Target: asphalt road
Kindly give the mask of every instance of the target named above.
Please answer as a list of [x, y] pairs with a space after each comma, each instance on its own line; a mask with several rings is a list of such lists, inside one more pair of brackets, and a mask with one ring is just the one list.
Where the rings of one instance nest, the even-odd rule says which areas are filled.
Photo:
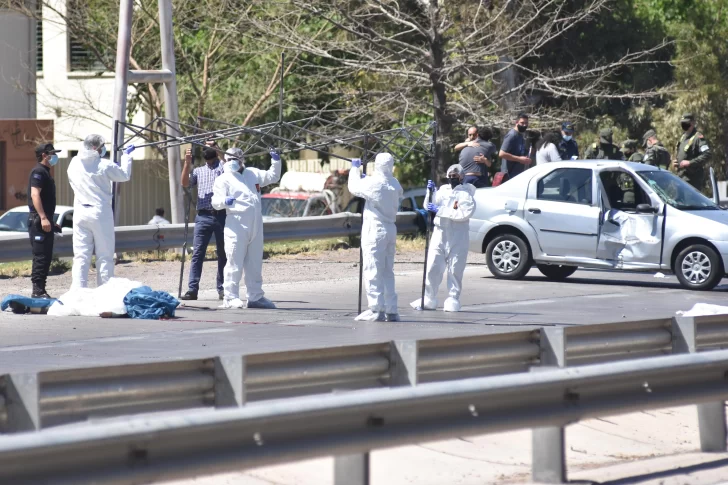
[[[397, 285], [402, 321], [395, 323], [372, 323], [356, 322], [358, 280], [354, 278], [266, 285], [267, 296], [279, 306], [278, 310], [221, 310], [214, 291], [201, 292], [202, 299], [178, 310], [178, 318], [170, 321], [152, 321], [79, 317], [57, 318], [40, 315], [0, 314], [0, 373], [69, 367], [203, 357], [232, 353], [252, 353], [375, 342], [396, 339], [418, 339], [493, 333], [543, 326], [566, 326], [672, 316], [676, 310], [689, 310], [697, 302], [725, 304], [728, 284], [709, 292], [692, 292], [680, 289], [674, 277], [656, 278], [652, 275], [580, 271], [563, 283], [548, 282], [535, 268], [523, 281], [494, 280], [483, 264], [468, 265], [464, 282], [463, 311], [454, 315], [438, 311], [420, 312], [410, 309], [409, 302], [420, 296], [422, 276], [419, 272], [397, 273]], [[445, 297], [444, 288], [440, 288], [441, 303]]]

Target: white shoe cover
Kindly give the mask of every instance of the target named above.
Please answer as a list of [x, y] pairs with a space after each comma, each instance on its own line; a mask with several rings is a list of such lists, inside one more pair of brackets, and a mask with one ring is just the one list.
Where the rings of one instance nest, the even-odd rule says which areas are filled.
[[355, 319], [355, 321], [385, 321], [385, 317], [384, 312], [380, 312], [376, 313], [371, 310], [367, 310], [359, 314]]
[[224, 299], [221, 308], [226, 309], [239, 309], [244, 308], [244, 303], [239, 298], [236, 298], [232, 299]]
[[[433, 300], [429, 298], [425, 297], [424, 301], [425, 305], [425, 310], [435, 310], [437, 306], [437, 300]], [[410, 303], [411, 307], [416, 310], [422, 310], [421, 305], [423, 299], [419, 298]]]
[[266, 298], [262, 297], [254, 302], [248, 301], [247, 304], [247, 308], [262, 309], [276, 309], [275, 304]]
[[447, 312], [459, 312], [461, 309], [461, 305], [459, 301], [451, 297], [448, 297], [444, 303], [444, 311]]

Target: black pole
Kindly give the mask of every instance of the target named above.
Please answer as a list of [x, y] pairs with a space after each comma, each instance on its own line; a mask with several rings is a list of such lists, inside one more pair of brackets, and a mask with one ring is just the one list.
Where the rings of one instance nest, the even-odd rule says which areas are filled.
[[[179, 282], [178, 293], [178, 298], [181, 298], [181, 294], [184, 277], [184, 272], [188, 243], [189, 216], [191, 208], [191, 192], [189, 186], [183, 186], [185, 209], [184, 222], [185, 220], [184, 235], [184, 241], [182, 247], [181, 265]], [[196, 121], [195, 132], [199, 131], [198, 130], [199, 119]], [[193, 167], [194, 165], [194, 150], [193, 152]]]
[[[362, 244], [364, 224], [363, 223], [363, 210], [362, 212], [362, 231], [360, 234], [360, 243], [359, 266], [359, 279], [358, 302], [358, 314], [362, 314], [362, 307], [363, 277], [363, 253]], [[362, 160], [363, 169], [363, 173], [366, 174], [367, 161], [366, 160], [368, 153], [368, 134], [365, 133], [364, 138], [364, 148]]]

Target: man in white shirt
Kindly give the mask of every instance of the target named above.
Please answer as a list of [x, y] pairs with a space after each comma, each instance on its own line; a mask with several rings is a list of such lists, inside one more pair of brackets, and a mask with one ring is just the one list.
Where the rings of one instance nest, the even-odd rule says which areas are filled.
[[166, 225], [171, 223], [164, 218], [165, 212], [164, 208], [156, 208], [155, 211], [155, 216], [147, 223], [150, 225]]

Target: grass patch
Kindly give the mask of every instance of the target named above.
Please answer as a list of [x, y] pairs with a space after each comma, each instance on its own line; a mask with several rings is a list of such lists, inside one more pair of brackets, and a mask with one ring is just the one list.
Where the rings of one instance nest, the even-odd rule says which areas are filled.
[[[0, 263], [0, 276], [8, 278], [23, 277], [30, 277], [32, 270], [32, 261], [20, 261], [18, 262], [14, 262]], [[72, 266], [71, 262], [59, 259], [55, 256], [50, 264], [49, 274], [54, 275], [62, 274], [70, 270]]]

